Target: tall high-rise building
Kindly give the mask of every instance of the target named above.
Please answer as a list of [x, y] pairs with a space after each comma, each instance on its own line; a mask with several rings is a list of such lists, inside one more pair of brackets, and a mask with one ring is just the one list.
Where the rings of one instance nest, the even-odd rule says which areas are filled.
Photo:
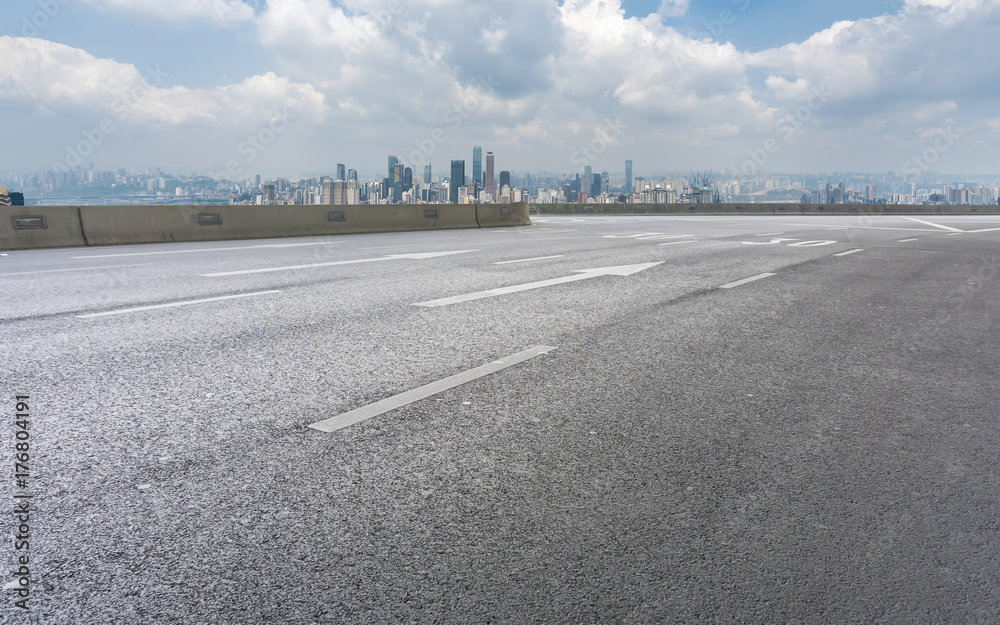
[[404, 165], [397, 161], [391, 170], [389, 182], [389, 193], [390, 201], [394, 203], [399, 202], [402, 198], [404, 170]]
[[474, 146], [473, 151], [473, 158], [472, 181], [474, 184], [483, 185], [482, 170], [482, 150], [481, 146]]
[[349, 203], [347, 197], [347, 183], [342, 180], [333, 181], [332, 198], [332, 204], [337, 205], [345, 205]]
[[501, 190], [504, 186], [511, 187], [511, 179], [509, 171], [501, 171], [499, 175], [499, 181], [498, 185]]
[[358, 177], [357, 170], [353, 169], [349, 169], [348, 172], [348, 176], [347, 181], [349, 182], [353, 181], [354, 182], [358, 182]]
[[413, 172], [411, 168], [407, 166], [404, 170], [403, 174], [403, 178], [402, 187], [404, 191], [410, 190], [413, 186]]
[[633, 190], [633, 160], [625, 160], [625, 177], [624, 192], [627, 194], [632, 194]]
[[430, 185], [432, 176], [432, 166], [430, 162], [429, 162], [424, 165], [423, 179], [424, 185]]
[[485, 169], [484, 188], [485, 192], [490, 195], [491, 200], [495, 200], [496, 196], [496, 191], [494, 173], [495, 161], [493, 152], [487, 152]]
[[593, 180], [592, 167], [588, 164], [584, 169], [583, 185], [580, 192], [586, 193], [592, 197], [594, 196], [593, 189]]
[[459, 200], [459, 188], [465, 185], [465, 160], [451, 160], [451, 176], [449, 184], [449, 201], [453, 204], [457, 204]]
[[337, 169], [337, 175], [336, 180], [341, 181], [346, 181], [346, 169], [344, 164], [338, 163], [336, 167]]
[[333, 204], [334, 186], [334, 181], [328, 178], [323, 178], [322, 183], [322, 192], [321, 203], [326, 205]]
[[393, 174], [394, 168], [399, 162], [397, 157], [389, 154], [388, 159], [388, 176], [391, 181]]

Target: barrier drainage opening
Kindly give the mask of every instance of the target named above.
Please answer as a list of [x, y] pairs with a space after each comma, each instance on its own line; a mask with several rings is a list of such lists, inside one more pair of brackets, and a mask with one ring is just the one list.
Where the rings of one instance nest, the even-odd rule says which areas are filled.
[[425, 209], [424, 212], [425, 218], [430, 219], [434, 219], [438, 218], [438, 211], [433, 209]]
[[47, 229], [47, 225], [45, 216], [13, 216], [12, 218], [13, 224], [13, 228], [16, 230], [31, 229]]
[[333, 222], [342, 222], [346, 221], [346, 217], [344, 211], [328, 211], [328, 221]]
[[509, 207], [504, 206], [506, 207], [501, 207], [500, 211], [501, 215], [506, 216], [512, 215], [512, 209]]
[[213, 226], [222, 225], [221, 213], [198, 213], [198, 222], [200, 226]]

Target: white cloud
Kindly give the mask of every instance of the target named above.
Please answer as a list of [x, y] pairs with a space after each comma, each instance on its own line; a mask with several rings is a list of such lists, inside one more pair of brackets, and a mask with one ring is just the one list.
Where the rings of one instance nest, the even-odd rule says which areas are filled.
[[677, 17], [685, 15], [689, 9], [689, 0], [662, 0], [658, 12], [662, 15], [668, 17]]
[[167, 86], [173, 80], [157, 67], [140, 69], [132, 65], [95, 57], [79, 49], [39, 39], [0, 37], [0, 55], [6, 60], [0, 72], [0, 100], [18, 100], [35, 106], [37, 111], [45, 113], [57, 110], [89, 111], [96, 117], [103, 116], [133, 123], [174, 126], [195, 123], [235, 125], [258, 121], [275, 107], [287, 107], [314, 120], [321, 120], [324, 113], [324, 97], [310, 85], [294, 83], [271, 72], [249, 78], [237, 84], [210, 89], [191, 89], [180, 86]]

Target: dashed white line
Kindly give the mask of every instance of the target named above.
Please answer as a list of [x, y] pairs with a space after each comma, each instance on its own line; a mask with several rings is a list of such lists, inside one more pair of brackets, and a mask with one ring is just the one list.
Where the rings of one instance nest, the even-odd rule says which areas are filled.
[[695, 240], [687, 240], [683, 241], [678, 241], [659, 244], [659, 246], [668, 246], [695, 243], [700, 242]]
[[141, 264], [116, 265], [108, 266], [100, 266], [86, 267], [52, 270], [46, 270], [22, 272], [8, 273], [0, 274], [2, 276], [28, 275], [50, 273], [78, 271], [84, 271], [131, 267], [150, 266], [154, 263], [145, 263]]
[[524, 259], [520, 259], [507, 261], [497, 262], [493, 264], [497, 265], [501, 265], [518, 263], [559, 258], [563, 258], [563, 255], [554, 255], [552, 256], [540, 257]]
[[145, 306], [106, 312], [81, 315], [76, 315], [77, 318], [84, 319], [124, 314], [144, 311], [177, 307], [242, 298], [253, 297], [279, 293], [282, 291], [276, 290], [251, 293], [195, 300], [191, 300], [166, 304]]
[[835, 254], [833, 255], [836, 257], [841, 257], [850, 255], [865, 251], [864, 247], [863, 248], [855, 249]]
[[912, 238], [910, 239], [905, 239], [897, 241], [899, 243], [905, 243], [918, 241], [920, 239]]
[[537, 346], [510, 356], [405, 392], [374, 403], [309, 425], [313, 429], [329, 433], [342, 429], [453, 388], [521, 363], [552, 351], [557, 347], [545, 346]]
[[730, 289], [750, 283], [777, 275], [776, 273], [764, 273], [755, 276], [734, 282], [723, 285], [717, 288], [726, 289]]

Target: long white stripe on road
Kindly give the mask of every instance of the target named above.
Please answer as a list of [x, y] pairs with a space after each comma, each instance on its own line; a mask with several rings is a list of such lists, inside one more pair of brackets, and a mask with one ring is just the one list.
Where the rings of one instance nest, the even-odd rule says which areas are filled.
[[777, 275], [776, 273], [763, 273], [755, 276], [720, 286], [721, 289], [730, 289], [750, 283]]
[[686, 240], [684, 241], [679, 241], [659, 244], [659, 246], [666, 246], [679, 245], [695, 243], [700, 242], [695, 240]]
[[427, 259], [451, 255], [473, 252], [479, 250], [462, 250], [458, 251], [420, 253], [391, 255], [377, 258], [357, 259], [351, 260], [276, 267], [204, 274], [199, 274], [204, 277], [218, 277], [264, 273], [343, 265], [368, 263], [404, 259]]
[[633, 265], [575, 270], [576, 275], [567, 276], [484, 291], [460, 295], [434, 300], [415, 303], [416, 306], [433, 308], [525, 291], [607, 276], [630, 276], [658, 265], [663, 264], [664, 260], [659, 262]]
[[437, 394], [510, 367], [555, 350], [557, 347], [545, 346], [537, 346], [510, 356], [411, 390], [357, 409], [312, 424], [308, 427], [324, 432], [333, 432], [375, 417], [390, 411], [430, 397]]
[[110, 266], [100, 266], [73, 268], [67, 269], [50, 270], [30, 271], [26, 272], [6, 273], [0, 274], [2, 276], [28, 275], [49, 273], [96, 270], [131, 267], [150, 266], [154, 263], [144, 263], [142, 264], [114, 265]]
[[565, 257], [562, 255], [556, 255], [552, 256], [540, 257], [497, 262], [493, 264], [497, 265], [501, 265], [518, 263], [559, 258]]
[[863, 248], [855, 249], [835, 254], [833, 255], [836, 257], [841, 257], [850, 255], [865, 251], [864, 247]]
[[290, 244], [267, 244], [248, 246], [238, 246], [218, 248], [202, 248], [148, 252], [142, 252], [111, 254], [80, 256], [75, 256], [70, 258], [77, 259], [104, 258], [136, 256], [175, 254], [203, 252], [229, 251], [240, 250], [274, 248], [286, 248], [308, 246], [329, 245], [329, 241], [317, 242]]
[[77, 315], [76, 318], [85, 319], [124, 314], [159, 309], [185, 306], [204, 303], [259, 296], [279, 293], [282, 291], [276, 290], [244, 294], [178, 302], [167, 304], [153, 305], [112, 311], [82, 315]]
[[934, 223], [924, 220], [919, 219], [912, 217], [903, 217], [905, 219], [926, 225], [941, 229], [946, 230], [957, 233], [962, 233], [963, 231], [957, 228], [952, 227]]
[[905, 243], [918, 241], [920, 239], [913, 238], [909, 238], [911, 239], [905, 239], [897, 241], [899, 243]]

